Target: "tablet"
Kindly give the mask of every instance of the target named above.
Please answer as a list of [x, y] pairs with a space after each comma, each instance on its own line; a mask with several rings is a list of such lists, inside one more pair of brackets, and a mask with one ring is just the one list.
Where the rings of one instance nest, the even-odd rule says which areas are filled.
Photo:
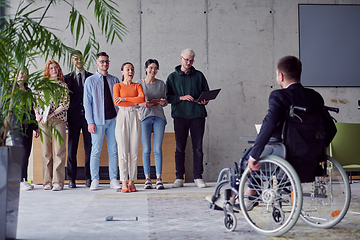
[[203, 100], [212, 100], [216, 98], [221, 89], [216, 89], [214, 90], [206, 91], [202, 92], [198, 99], [194, 99], [193, 102], [199, 102]]
[[150, 101], [149, 102], [153, 104], [155, 105], [153, 106], [156, 106], [160, 104], [158, 103], [162, 100], [160, 99], [154, 99]]

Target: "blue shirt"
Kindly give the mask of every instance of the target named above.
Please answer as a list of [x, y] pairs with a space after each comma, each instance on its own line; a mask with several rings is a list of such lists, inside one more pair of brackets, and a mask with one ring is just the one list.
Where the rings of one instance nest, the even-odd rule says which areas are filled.
[[[84, 94], [83, 103], [85, 111], [85, 117], [88, 124], [96, 123], [94, 125], [105, 125], [105, 119], [104, 96], [104, 86], [103, 77], [98, 71], [95, 74], [87, 78], [85, 82], [84, 89]], [[114, 76], [107, 73], [106, 77], [110, 90], [112, 97], [113, 95], [113, 87], [115, 84], [120, 82], [118, 78]], [[116, 112], [118, 112], [118, 107], [114, 105]]]

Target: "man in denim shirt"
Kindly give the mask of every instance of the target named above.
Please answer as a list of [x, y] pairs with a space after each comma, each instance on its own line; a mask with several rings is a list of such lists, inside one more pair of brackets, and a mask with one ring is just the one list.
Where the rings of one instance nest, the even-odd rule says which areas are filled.
[[91, 182], [90, 190], [97, 190], [99, 186], [99, 159], [105, 134], [106, 137], [109, 160], [109, 168], [110, 188], [120, 189], [121, 187], [117, 179], [118, 166], [117, 161], [118, 157], [117, 152], [117, 145], [115, 137], [115, 131], [116, 119], [118, 108], [114, 105], [113, 98], [113, 86], [120, 81], [117, 77], [108, 74], [109, 62], [110, 64], [109, 57], [105, 52], [99, 52], [97, 56], [96, 64], [97, 68], [97, 72], [86, 79], [84, 87], [84, 98], [83, 100], [85, 112], [85, 117], [88, 124], [88, 131], [91, 133], [92, 145], [90, 160]]

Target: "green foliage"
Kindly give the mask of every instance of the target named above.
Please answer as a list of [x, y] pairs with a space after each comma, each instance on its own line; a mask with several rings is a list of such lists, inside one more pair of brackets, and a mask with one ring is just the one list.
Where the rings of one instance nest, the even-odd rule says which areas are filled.
[[[44, 19], [50, 17], [48, 14], [49, 9], [54, 7], [61, 2], [69, 5], [72, 9], [68, 22], [68, 27], [75, 40], [75, 46], [79, 44], [87, 35], [86, 45], [83, 51], [85, 62], [94, 62], [96, 58], [96, 53], [100, 50], [100, 45], [96, 38], [94, 27], [90, 23], [69, 1], [63, 0], [45, 0], [40, 2], [44, 5], [37, 8], [33, 7], [34, 1], [20, 1], [15, 14], [6, 16], [0, 16], [0, 119], [0, 145], [4, 145], [9, 131], [13, 129], [16, 124], [25, 123], [24, 116], [29, 119], [30, 108], [39, 106], [42, 107], [48, 103], [51, 99], [56, 103], [64, 97], [65, 90], [53, 81], [43, 78], [43, 70], [28, 74], [26, 83], [31, 87], [32, 91], [25, 92], [16, 87], [16, 80], [15, 75], [20, 70], [25, 71], [31, 67], [42, 69], [44, 65], [38, 68], [35, 61], [44, 57], [46, 61], [52, 59], [61, 60], [65, 63], [70, 64], [71, 53], [75, 50], [61, 41], [55, 33], [56, 29], [51, 28], [43, 24]], [[128, 31], [122, 23], [118, 16], [119, 12], [116, 8], [117, 6], [115, 2], [110, 0], [89, 0], [87, 8], [94, 7], [94, 15], [108, 43], [112, 44], [116, 38], [122, 42], [122, 36]], [[38, 97], [38, 91], [42, 90], [45, 94], [45, 102], [40, 101]], [[8, 1], [4, 0], [0, 0], [0, 7], [9, 8]]]

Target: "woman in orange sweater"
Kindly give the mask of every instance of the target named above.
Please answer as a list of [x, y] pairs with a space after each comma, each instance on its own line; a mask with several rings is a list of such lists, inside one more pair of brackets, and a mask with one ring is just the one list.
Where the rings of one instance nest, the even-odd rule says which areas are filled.
[[[134, 181], [137, 180], [137, 163], [138, 151], [141, 138], [141, 123], [137, 106], [137, 104], [145, 102], [145, 96], [141, 84], [131, 82], [135, 73], [133, 64], [129, 62], [125, 62], [121, 67], [122, 78], [122, 82], [114, 85], [113, 90], [113, 97], [115, 105], [119, 107], [116, 123], [115, 134], [118, 147], [118, 152], [120, 176], [120, 181], [122, 181], [122, 192], [127, 192], [136, 191]], [[129, 184], [127, 182], [129, 178]]]

